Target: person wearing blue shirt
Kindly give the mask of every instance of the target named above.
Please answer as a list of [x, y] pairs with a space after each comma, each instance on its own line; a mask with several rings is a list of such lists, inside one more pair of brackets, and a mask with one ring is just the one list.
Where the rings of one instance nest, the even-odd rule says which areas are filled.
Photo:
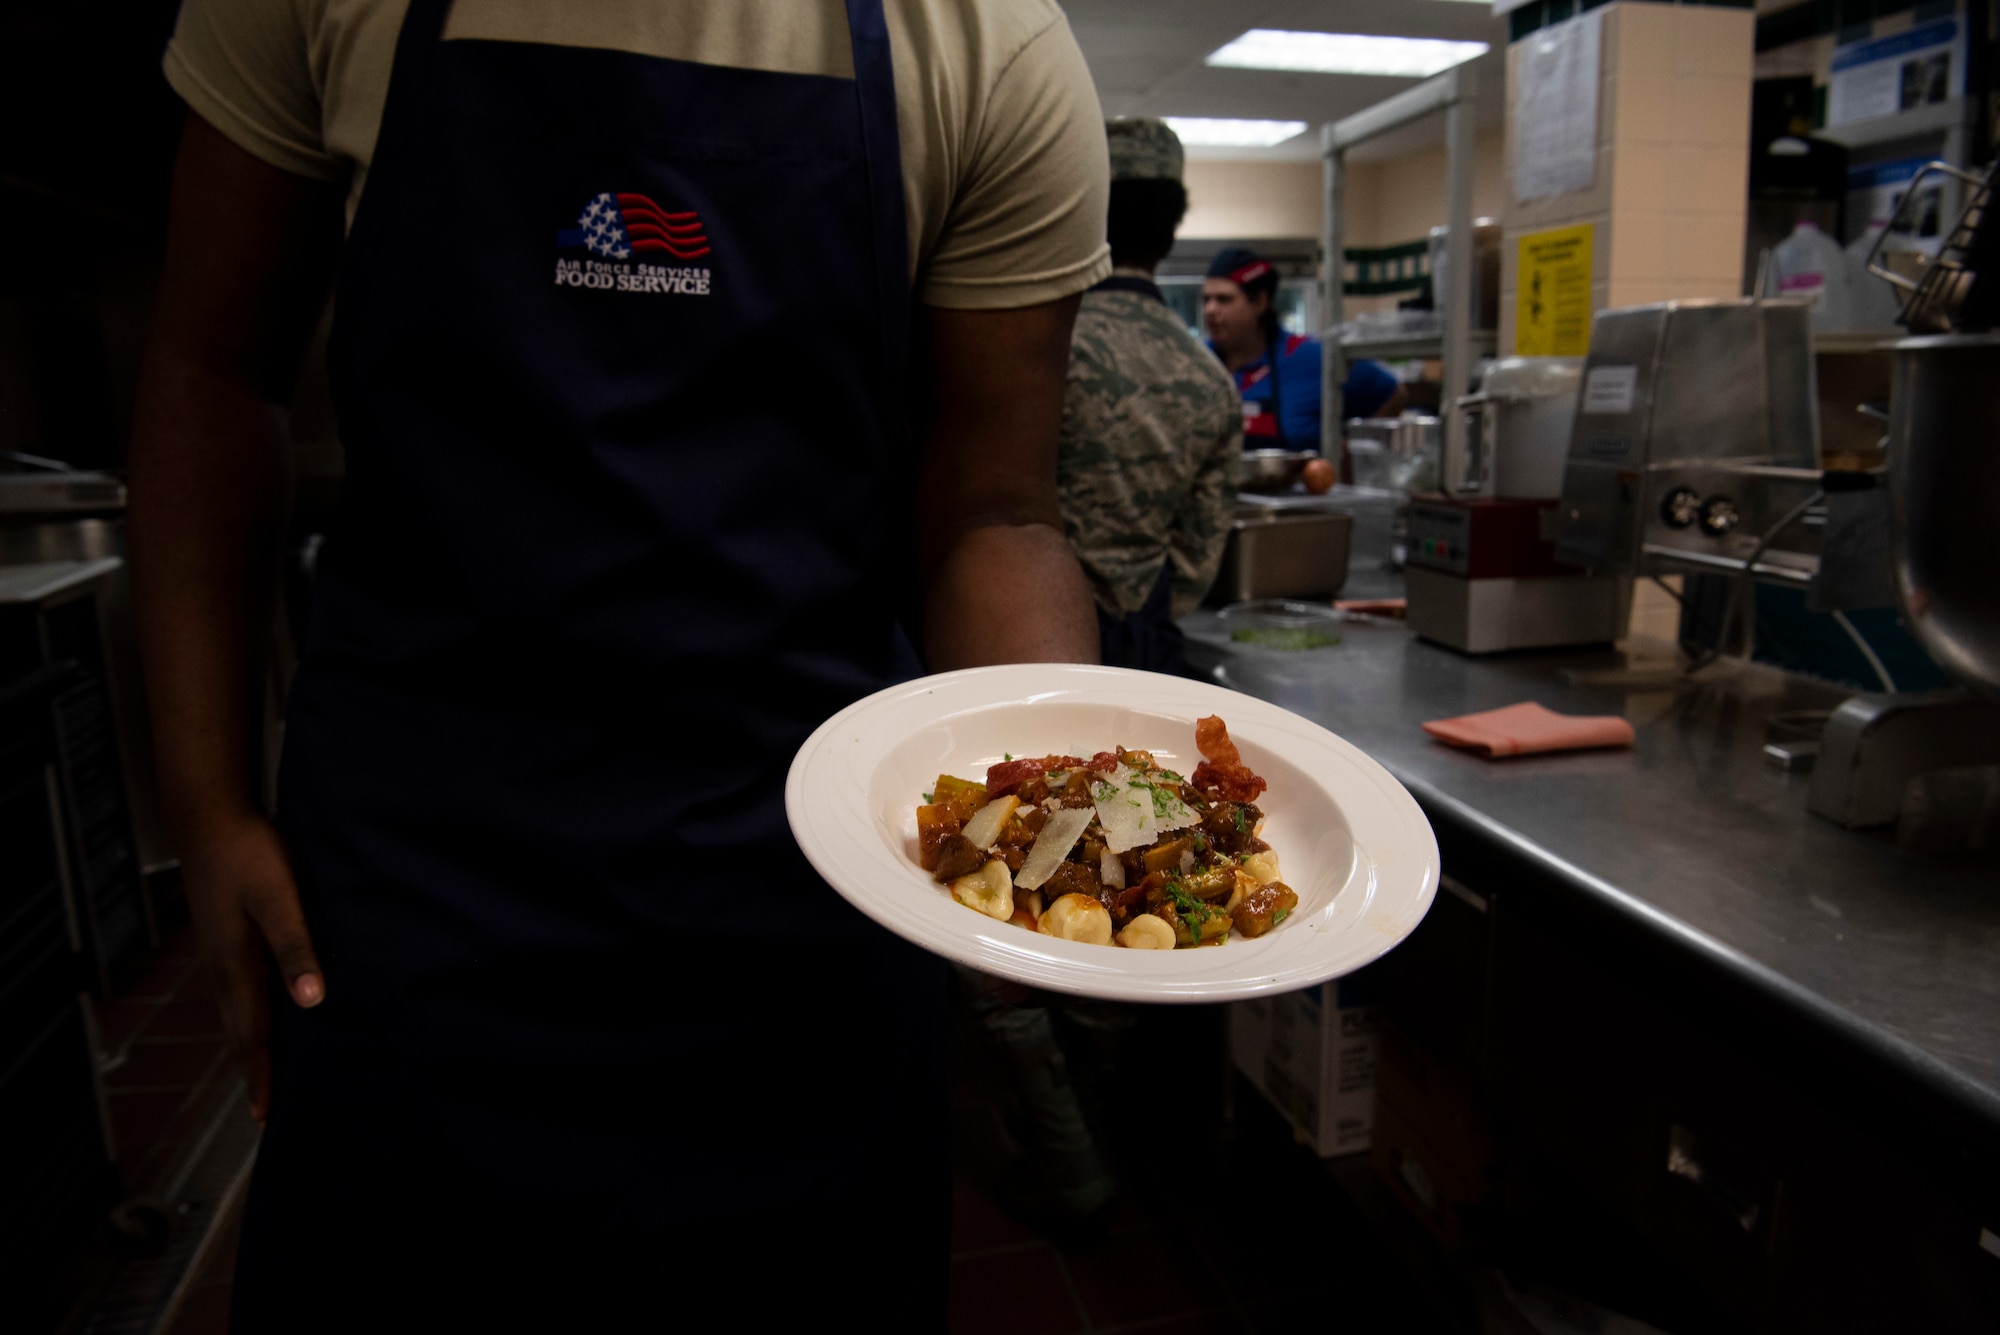
[[[1279, 277], [1273, 264], [1246, 248], [1234, 247], [1221, 251], [1212, 262], [1203, 287], [1203, 317], [1211, 349], [1233, 375], [1243, 403], [1245, 449], [1319, 450], [1320, 440], [1322, 346], [1318, 340], [1281, 331], [1275, 306]], [[1347, 417], [1389, 416], [1401, 410], [1405, 397], [1397, 378], [1378, 362], [1362, 360], [1351, 364], [1343, 389]]]

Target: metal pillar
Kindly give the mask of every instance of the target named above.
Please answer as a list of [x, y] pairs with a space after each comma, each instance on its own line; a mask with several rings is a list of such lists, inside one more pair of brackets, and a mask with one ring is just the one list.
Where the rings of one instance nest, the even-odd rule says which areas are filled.
[[1322, 126], [1324, 206], [1322, 236], [1322, 369], [1321, 454], [1334, 465], [1336, 478], [1343, 472], [1344, 385], [1347, 365], [1337, 332], [1344, 320], [1344, 202], [1346, 173], [1343, 149], [1336, 143], [1334, 124]]
[[1441, 472], [1448, 491], [1463, 471], [1466, 457], [1466, 423], [1452, 401], [1469, 391], [1473, 359], [1470, 334], [1477, 278], [1473, 271], [1472, 205], [1477, 79], [1471, 64], [1461, 65], [1359, 113], [1322, 127], [1325, 205], [1322, 235], [1326, 327], [1323, 333], [1322, 452], [1339, 466], [1346, 361], [1337, 332], [1343, 317], [1345, 156], [1354, 146], [1441, 111], [1446, 114], [1448, 235], [1445, 260], [1453, 293], [1442, 314], [1444, 453]]

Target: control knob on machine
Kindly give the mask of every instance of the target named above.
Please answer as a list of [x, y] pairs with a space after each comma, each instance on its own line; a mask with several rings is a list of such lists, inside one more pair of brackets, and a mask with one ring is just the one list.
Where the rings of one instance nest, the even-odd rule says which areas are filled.
[[1662, 501], [1660, 511], [1662, 521], [1669, 527], [1675, 529], [1684, 529], [1692, 526], [1700, 515], [1702, 500], [1698, 493], [1688, 487], [1679, 487], [1670, 492]]
[[1699, 515], [1700, 525], [1705, 532], [1714, 537], [1722, 537], [1733, 531], [1739, 524], [1741, 516], [1735, 502], [1725, 495], [1715, 495], [1702, 504]]

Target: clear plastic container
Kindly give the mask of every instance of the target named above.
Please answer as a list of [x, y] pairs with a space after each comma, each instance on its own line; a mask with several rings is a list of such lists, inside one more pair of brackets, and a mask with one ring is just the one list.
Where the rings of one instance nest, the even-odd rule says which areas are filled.
[[1776, 289], [1765, 294], [1804, 300], [1811, 308], [1811, 322], [1814, 332], [1836, 332], [1856, 327], [1854, 291], [1849, 260], [1845, 250], [1811, 221], [1800, 221], [1791, 234], [1773, 250], [1769, 283]]
[[1868, 260], [1878, 240], [1882, 239], [1882, 252], [1885, 259], [1898, 254], [1923, 254], [1923, 247], [1905, 233], [1895, 232], [1883, 239], [1886, 222], [1876, 221], [1870, 223], [1861, 236], [1846, 248], [1851, 283], [1853, 288], [1856, 327], [1869, 330], [1884, 330], [1894, 328], [1900, 320], [1902, 301], [1901, 289], [1868, 271]]
[[1437, 489], [1442, 448], [1442, 423], [1436, 416], [1408, 413], [1398, 418], [1349, 419], [1345, 425], [1350, 450], [1354, 452], [1354, 480], [1356, 485], [1410, 491], [1428, 491]]
[[1341, 630], [1348, 618], [1330, 606], [1291, 600], [1261, 599], [1229, 605], [1217, 613], [1220, 624], [1235, 645], [1284, 652], [1300, 652], [1336, 646], [1341, 642]]

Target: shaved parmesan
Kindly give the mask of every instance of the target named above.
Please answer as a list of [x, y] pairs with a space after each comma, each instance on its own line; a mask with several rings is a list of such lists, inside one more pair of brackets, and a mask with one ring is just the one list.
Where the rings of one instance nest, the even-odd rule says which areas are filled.
[[1154, 790], [1156, 805], [1162, 808], [1156, 816], [1156, 828], [1163, 832], [1192, 827], [1200, 823], [1200, 815], [1181, 800], [1177, 789], [1167, 785], [1161, 785]]
[[1093, 797], [1109, 850], [1122, 853], [1154, 842], [1162, 833], [1198, 824], [1200, 817], [1181, 800], [1177, 792], [1164, 781], [1155, 782], [1121, 764], [1093, 783]]
[[1062, 863], [1090, 823], [1093, 813], [1089, 808], [1060, 809], [1051, 814], [1030, 849], [1014, 882], [1017, 887], [1033, 890], [1043, 885]]
[[967, 822], [962, 833], [973, 845], [983, 851], [991, 851], [1008, 820], [1019, 806], [1019, 799], [1011, 794], [994, 800], [979, 809]]
[[1117, 889], [1125, 888], [1126, 882], [1123, 864], [1119, 857], [1107, 848], [1101, 852], [1100, 863], [1100, 881], [1106, 886]]
[[1092, 784], [1094, 804], [1105, 835], [1107, 847], [1116, 854], [1152, 843], [1152, 804], [1148, 795], [1130, 787], [1131, 772], [1122, 764]]

